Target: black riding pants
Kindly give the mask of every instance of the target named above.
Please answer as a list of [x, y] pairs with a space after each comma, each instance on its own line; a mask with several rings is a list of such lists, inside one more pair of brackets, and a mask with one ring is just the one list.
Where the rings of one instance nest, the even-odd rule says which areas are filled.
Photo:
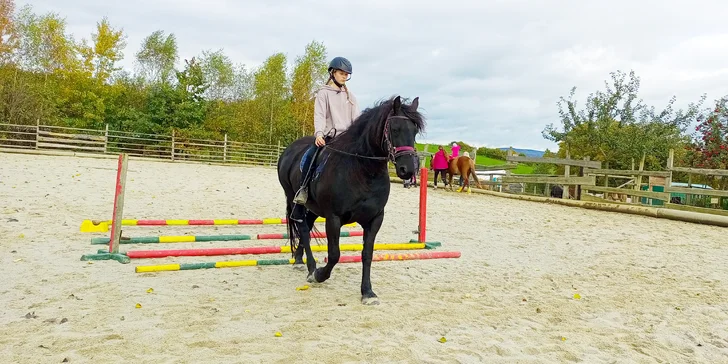
[[442, 174], [441, 175], [441, 179], [442, 177], [443, 184], [447, 185], [446, 176], [445, 178], [447, 170], [445, 169], [435, 169], [434, 172], [434, 185], [437, 186], [437, 183], [438, 175]]

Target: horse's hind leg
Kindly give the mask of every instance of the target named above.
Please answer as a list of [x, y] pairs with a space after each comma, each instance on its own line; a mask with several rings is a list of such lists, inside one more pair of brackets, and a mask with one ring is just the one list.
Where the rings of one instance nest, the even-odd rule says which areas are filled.
[[[303, 270], [303, 252], [306, 251], [306, 266], [308, 269], [309, 275], [316, 267], [316, 261], [312, 259], [313, 252], [310, 252], [312, 257], [309, 257], [309, 252], [311, 249], [311, 230], [313, 230], [313, 225], [318, 217], [309, 210], [306, 214], [305, 222], [308, 228], [305, 230], [300, 227], [301, 223], [298, 229], [301, 237], [295, 254], [293, 257], [293, 269], [298, 270]], [[304, 245], [303, 242], [303, 236], [307, 237], [308, 244]]]
[[470, 183], [470, 179], [471, 173], [470, 168], [471, 167], [467, 166], [464, 173], [462, 174], [461, 178], [464, 178], [463, 182], [464, 184], [462, 189], [466, 189], [468, 194], [471, 194]]
[[374, 245], [376, 236], [382, 224], [384, 216], [383, 212], [373, 218], [374, 219], [363, 227], [364, 233], [363, 239], [364, 241], [362, 253], [362, 267], [361, 296], [362, 303], [366, 305], [375, 305], [379, 304], [379, 300], [376, 294], [373, 292], [370, 277], [371, 265], [373, 258]]
[[310, 276], [316, 268], [316, 263], [311, 250], [310, 243], [311, 240], [310, 235], [311, 231], [318, 216], [310, 212], [306, 213], [305, 221], [302, 223], [296, 223], [298, 227], [300, 239], [294, 257], [294, 269], [303, 270], [303, 253], [306, 252], [306, 265], [309, 275]]

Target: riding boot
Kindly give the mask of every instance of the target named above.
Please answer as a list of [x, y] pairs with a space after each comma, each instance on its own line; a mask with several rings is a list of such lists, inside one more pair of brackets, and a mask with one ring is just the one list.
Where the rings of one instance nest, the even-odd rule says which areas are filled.
[[300, 205], [304, 205], [308, 200], [308, 187], [306, 186], [302, 186], [298, 191], [295, 196], [293, 200], [293, 202]]

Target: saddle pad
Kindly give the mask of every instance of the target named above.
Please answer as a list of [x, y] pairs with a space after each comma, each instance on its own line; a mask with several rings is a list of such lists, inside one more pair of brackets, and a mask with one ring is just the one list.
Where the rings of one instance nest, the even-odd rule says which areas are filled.
[[300, 172], [305, 173], [307, 173], [306, 172], [311, 161], [317, 149], [318, 148], [314, 145], [313, 145], [308, 148], [300, 162]]

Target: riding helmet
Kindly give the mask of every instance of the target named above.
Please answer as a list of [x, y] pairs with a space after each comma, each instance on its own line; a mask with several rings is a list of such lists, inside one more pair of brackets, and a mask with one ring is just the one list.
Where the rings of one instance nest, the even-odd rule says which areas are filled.
[[352, 74], [352, 66], [350, 62], [346, 58], [342, 57], [334, 57], [336, 58], [332, 59], [329, 65], [328, 72], [332, 72], [332, 69], [337, 69], [341, 70], [350, 74]]

